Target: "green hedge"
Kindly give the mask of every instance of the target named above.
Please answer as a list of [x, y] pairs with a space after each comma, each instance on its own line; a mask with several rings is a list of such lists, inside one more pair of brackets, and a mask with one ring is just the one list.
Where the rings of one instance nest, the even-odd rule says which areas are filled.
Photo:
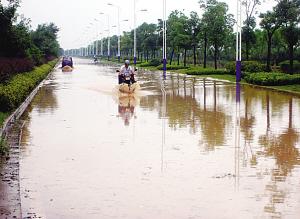
[[[242, 72], [248, 72], [253, 73], [258, 72], [262, 72], [266, 70], [266, 65], [264, 64], [262, 64], [256, 61], [242, 61]], [[235, 74], [236, 70], [236, 62], [228, 62], [225, 66], [225, 67], [231, 74]]]
[[219, 69], [207, 68], [203, 68], [201, 69], [194, 69], [186, 70], [186, 72], [185, 73], [189, 75], [214, 75], [212, 74], [218, 75], [222, 75], [229, 74], [229, 72], [225, 69]]
[[[167, 70], [177, 70], [184, 69], [188, 69], [191, 67], [179, 65], [167, 65]], [[159, 70], [163, 70], [163, 65], [160, 65], [156, 68]]]
[[0, 111], [4, 112], [8, 112], [13, 110], [17, 108], [26, 98], [30, 93], [47, 75], [53, 68], [58, 60], [54, 60], [46, 64], [45, 64], [35, 68], [33, 71], [19, 74], [15, 75], [6, 85], [0, 85]]
[[156, 67], [160, 65], [162, 63], [157, 59], [153, 59], [151, 60], [150, 61], [150, 62], [140, 64], [140, 67], [148, 67], [152, 66]]
[[300, 74], [288, 75], [290, 74], [281, 73], [277, 73], [259, 72], [261, 73], [256, 73], [246, 74], [244, 78], [246, 81], [246, 82], [258, 85], [273, 86], [287, 85], [296, 84], [300, 84]]
[[[287, 60], [279, 63], [280, 69], [284, 72], [289, 73], [290, 71], [290, 62], [291, 61]], [[294, 60], [293, 65], [293, 73], [300, 73], [300, 62], [298, 60]]]

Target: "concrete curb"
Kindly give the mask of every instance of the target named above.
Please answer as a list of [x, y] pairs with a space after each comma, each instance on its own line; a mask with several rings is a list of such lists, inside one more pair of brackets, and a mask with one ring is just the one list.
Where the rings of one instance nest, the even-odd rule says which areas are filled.
[[48, 80], [56, 67], [57, 69], [57, 67], [59, 63], [59, 59], [53, 68], [46, 77], [45, 79], [40, 82], [37, 86], [29, 95], [21, 105], [4, 121], [3, 125], [0, 129], [0, 137], [4, 138], [12, 127], [15, 121], [19, 119], [27, 108], [39, 90], [44, 84], [46, 80]]
[[29, 105], [39, 90], [51, 76], [58, 65], [60, 61], [57, 61], [52, 70], [48, 74], [45, 79], [41, 81], [25, 100], [5, 121], [0, 131], [0, 137], [5, 138], [9, 146], [9, 157], [0, 159], [1, 162], [0, 167], [0, 218], [22, 218], [21, 200], [20, 191], [19, 165], [20, 157], [20, 148], [23, 124], [19, 124], [18, 120], [22, 115]]

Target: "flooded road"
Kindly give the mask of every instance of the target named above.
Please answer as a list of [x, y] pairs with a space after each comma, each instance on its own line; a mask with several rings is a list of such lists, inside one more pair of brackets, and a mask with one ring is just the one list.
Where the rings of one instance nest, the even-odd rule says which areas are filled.
[[300, 98], [286, 94], [247, 86], [238, 87], [234, 84], [184, 76], [175, 74], [167, 76], [167, 81], [161, 82], [161, 73], [139, 72], [138, 77], [142, 90], [134, 96], [119, 95], [115, 89], [116, 77], [115, 68], [91, 64], [87, 60], [76, 59], [74, 72], [63, 73], [58, 68], [37, 95], [23, 118], [26, 122], [23, 130], [20, 169], [21, 196], [23, 217], [61, 218], [142, 219], [225, 218], [300, 218]]

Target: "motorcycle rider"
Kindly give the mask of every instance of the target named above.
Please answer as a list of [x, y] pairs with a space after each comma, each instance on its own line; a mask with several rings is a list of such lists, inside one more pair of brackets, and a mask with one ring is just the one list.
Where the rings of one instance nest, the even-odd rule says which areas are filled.
[[128, 65], [130, 64], [129, 60], [125, 60], [124, 64], [120, 69], [118, 77], [119, 81], [119, 85], [120, 84], [125, 82], [126, 83], [134, 83], [136, 82], [134, 76], [134, 71], [131, 66]]

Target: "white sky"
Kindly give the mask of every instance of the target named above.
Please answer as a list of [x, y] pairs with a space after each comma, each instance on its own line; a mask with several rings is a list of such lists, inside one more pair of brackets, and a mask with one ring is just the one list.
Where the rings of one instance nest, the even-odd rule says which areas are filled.
[[[99, 32], [108, 29], [107, 20], [107, 16], [100, 15], [100, 11], [109, 14], [110, 24], [110, 35], [117, 34], [117, 28], [112, 26], [117, 25], [117, 8], [107, 5], [109, 2], [115, 5], [121, 6], [120, 15], [120, 20], [128, 19], [128, 22], [121, 22], [121, 31], [128, 31], [133, 28], [133, 0], [22, 0], [21, 6], [17, 12], [32, 20], [32, 28], [36, 28], [37, 24], [53, 22], [60, 28], [59, 37], [60, 46], [65, 49], [76, 48], [87, 45], [87, 43], [94, 39]], [[145, 12], [137, 12], [137, 24], [138, 25], [144, 22], [151, 23], [157, 23], [157, 19], [162, 18], [162, 0], [137, 0], [137, 10], [146, 9], [149, 11]], [[196, 11], [199, 15], [202, 13], [197, 0], [167, 0], [167, 14], [176, 9], [179, 10], [183, 10], [187, 14], [191, 11]], [[264, 12], [271, 9], [275, 5], [274, 0], [266, 0], [263, 4], [257, 8], [259, 12]], [[235, 15], [236, 13], [236, 0], [219, 0], [227, 3], [229, 6], [229, 12]], [[102, 20], [103, 24], [101, 26], [99, 21], [97, 26], [95, 19]], [[90, 23], [93, 23], [92, 28], [86, 30]], [[104, 32], [105, 36], [107, 36], [107, 32]]]

